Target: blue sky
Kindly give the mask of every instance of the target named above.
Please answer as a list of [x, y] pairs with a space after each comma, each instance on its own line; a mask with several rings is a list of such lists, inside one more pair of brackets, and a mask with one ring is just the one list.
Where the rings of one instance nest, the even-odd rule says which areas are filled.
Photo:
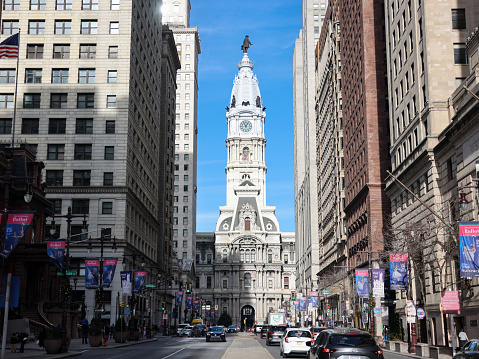
[[226, 151], [225, 142], [227, 131], [225, 108], [229, 102], [234, 76], [238, 72], [237, 65], [242, 57], [241, 45], [245, 35], [248, 35], [253, 45], [248, 50], [250, 60], [254, 62], [254, 71], [258, 78], [263, 102], [267, 108], [265, 130], [267, 142], [266, 148], [267, 182], [267, 205], [276, 207], [276, 214], [280, 224], [280, 231], [287, 232], [294, 232], [294, 166], [293, 143], [292, 78], [292, 59], [295, 41], [301, 27], [301, 1], [265, 0], [260, 1], [191, 0], [191, 13], [190, 26], [197, 26], [201, 42], [201, 52], [199, 60], [198, 155], [197, 232], [214, 232], [219, 213], [219, 206], [226, 205]]

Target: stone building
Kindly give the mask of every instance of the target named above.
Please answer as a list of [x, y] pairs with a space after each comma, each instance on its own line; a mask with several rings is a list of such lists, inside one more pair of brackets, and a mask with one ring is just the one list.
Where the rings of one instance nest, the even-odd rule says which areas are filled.
[[226, 205], [220, 207], [220, 213], [214, 234], [199, 233], [196, 250], [197, 276], [195, 294], [219, 316], [222, 312], [226, 312], [232, 316], [234, 322], [250, 328], [255, 322], [263, 323], [269, 311], [286, 309], [288, 312], [292, 306], [290, 299], [295, 281], [294, 233], [281, 233], [274, 207], [266, 205], [266, 153], [265, 122], [266, 114], [256, 76], [253, 72], [253, 64], [245, 50], [242, 59], [238, 65], [239, 72], [235, 79], [226, 116], [228, 126], [226, 178]]

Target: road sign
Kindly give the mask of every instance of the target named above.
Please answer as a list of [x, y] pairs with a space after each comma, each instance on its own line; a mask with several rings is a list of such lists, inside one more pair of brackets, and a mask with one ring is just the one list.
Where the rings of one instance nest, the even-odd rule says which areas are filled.
[[321, 291], [323, 292], [321, 293], [325, 294], [329, 294], [330, 292], [330, 291], [325, 289]]
[[[66, 273], [67, 276], [77, 276], [77, 272], [74, 270], [67, 270]], [[61, 272], [58, 272], [57, 270], [57, 276], [62, 276], [65, 275]]]
[[156, 285], [154, 284], [148, 284], [144, 286], [147, 288], [156, 288]]

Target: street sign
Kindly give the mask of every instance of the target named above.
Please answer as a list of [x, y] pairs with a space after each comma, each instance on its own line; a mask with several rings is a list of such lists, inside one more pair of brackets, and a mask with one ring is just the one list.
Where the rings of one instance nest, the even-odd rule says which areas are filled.
[[156, 288], [156, 285], [154, 284], [148, 284], [144, 286], [147, 288]]
[[425, 312], [423, 308], [417, 308], [417, 315], [418, 319], [424, 319], [425, 317]]
[[323, 292], [321, 293], [325, 294], [329, 294], [330, 292], [330, 291], [325, 289], [321, 291]]
[[[74, 270], [67, 270], [66, 273], [67, 276], [77, 276], [77, 272]], [[57, 276], [62, 276], [65, 275], [61, 272], [58, 272], [57, 270]]]

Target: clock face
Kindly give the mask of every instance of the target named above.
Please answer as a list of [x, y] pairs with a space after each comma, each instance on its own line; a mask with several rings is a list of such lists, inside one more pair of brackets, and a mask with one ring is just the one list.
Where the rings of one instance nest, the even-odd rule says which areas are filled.
[[244, 120], [240, 123], [240, 129], [245, 132], [249, 132], [252, 128], [252, 123], [250, 121]]

